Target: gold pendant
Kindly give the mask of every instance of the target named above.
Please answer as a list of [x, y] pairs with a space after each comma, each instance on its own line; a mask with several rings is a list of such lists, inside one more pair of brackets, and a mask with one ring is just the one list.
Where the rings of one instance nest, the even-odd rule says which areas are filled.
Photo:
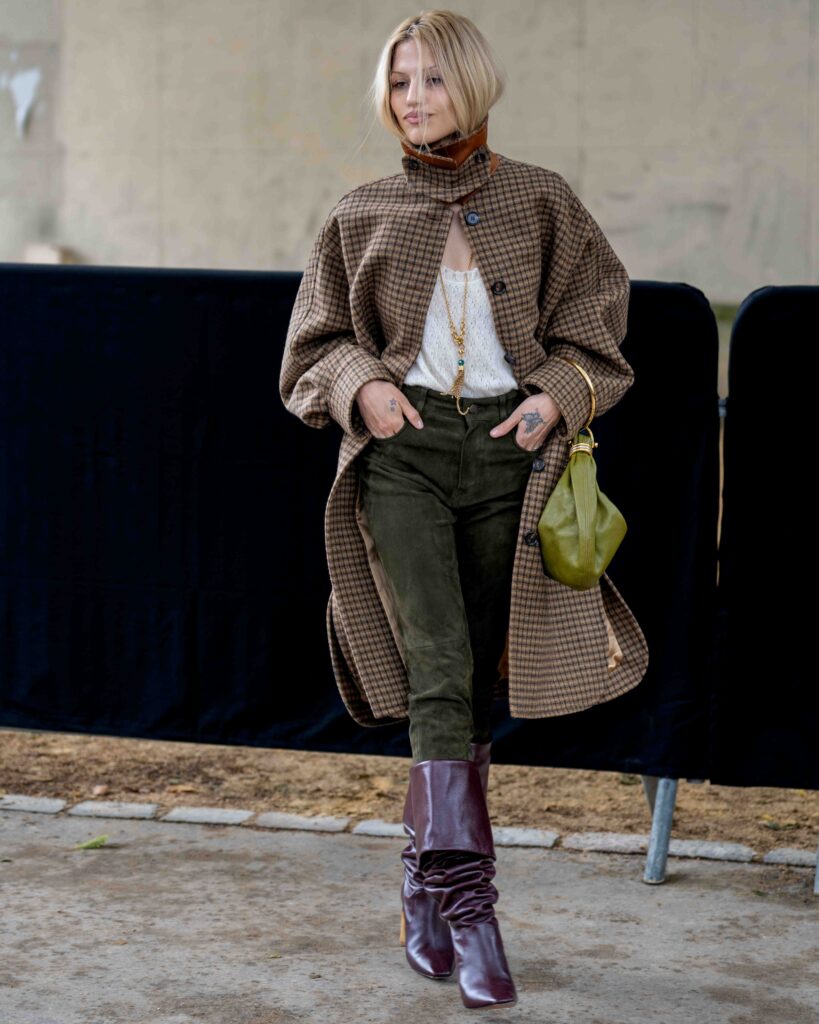
[[463, 383], [465, 375], [464, 365], [460, 366], [453, 385], [456, 401], [456, 408], [461, 415], [465, 415], [469, 412], [470, 406], [465, 410], [462, 410], [460, 406], [460, 393]]

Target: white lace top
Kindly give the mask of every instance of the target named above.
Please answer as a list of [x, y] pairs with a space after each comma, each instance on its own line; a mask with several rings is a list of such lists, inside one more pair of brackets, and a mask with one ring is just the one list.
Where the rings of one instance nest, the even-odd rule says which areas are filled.
[[[442, 264], [441, 269], [445, 282], [450, 310], [456, 327], [460, 326], [463, 304], [465, 279], [469, 277], [467, 300], [464, 363], [465, 374], [461, 394], [466, 397], [486, 397], [501, 394], [518, 387], [516, 379], [504, 357], [504, 350], [496, 334], [490, 301], [477, 266], [465, 271], [454, 270]], [[458, 370], [458, 350], [451, 334], [441, 284], [440, 276], [436, 275], [436, 283], [428, 311], [421, 350], [405, 378], [405, 383], [419, 385], [443, 392], [450, 389]]]

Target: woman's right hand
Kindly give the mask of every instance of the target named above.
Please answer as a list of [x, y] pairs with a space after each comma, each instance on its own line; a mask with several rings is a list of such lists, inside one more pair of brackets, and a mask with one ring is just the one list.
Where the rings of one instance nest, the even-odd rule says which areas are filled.
[[373, 436], [381, 438], [391, 436], [401, 430], [405, 416], [418, 430], [424, 426], [421, 416], [399, 388], [390, 382], [383, 380], [371, 380], [358, 389], [355, 397], [366, 427]]

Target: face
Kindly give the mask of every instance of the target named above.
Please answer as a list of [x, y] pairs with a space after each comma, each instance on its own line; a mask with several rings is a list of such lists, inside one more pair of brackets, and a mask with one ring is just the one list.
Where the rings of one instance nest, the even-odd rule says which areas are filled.
[[[390, 104], [397, 121], [412, 144], [432, 143], [454, 132], [457, 127], [448, 93], [425, 45], [421, 45], [422, 61], [419, 69], [415, 40], [405, 40], [394, 49], [390, 79]], [[422, 73], [426, 76], [424, 82], [424, 111], [420, 107], [420, 77]], [[410, 115], [416, 115], [416, 120], [407, 120]]]

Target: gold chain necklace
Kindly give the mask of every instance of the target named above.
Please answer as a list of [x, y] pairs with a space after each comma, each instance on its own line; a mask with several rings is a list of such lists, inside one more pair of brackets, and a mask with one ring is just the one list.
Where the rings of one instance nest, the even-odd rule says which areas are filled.
[[464, 411], [460, 406], [461, 389], [464, 381], [464, 342], [466, 330], [466, 309], [469, 272], [472, 262], [472, 253], [470, 253], [469, 264], [465, 273], [463, 306], [460, 329], [456, 329], [452, 317], [447, 297], [442, 270], [439, 265], [439, 275], [441, 279], [441, 285], [452, 337], [458, 349], [458, 369], [455, 379], [448, 392], [438, 392], [442, 395], [450, 395], [455, 397], [457, 410], [460, 414], [465, 415], [469, 412], [470, 406]]

